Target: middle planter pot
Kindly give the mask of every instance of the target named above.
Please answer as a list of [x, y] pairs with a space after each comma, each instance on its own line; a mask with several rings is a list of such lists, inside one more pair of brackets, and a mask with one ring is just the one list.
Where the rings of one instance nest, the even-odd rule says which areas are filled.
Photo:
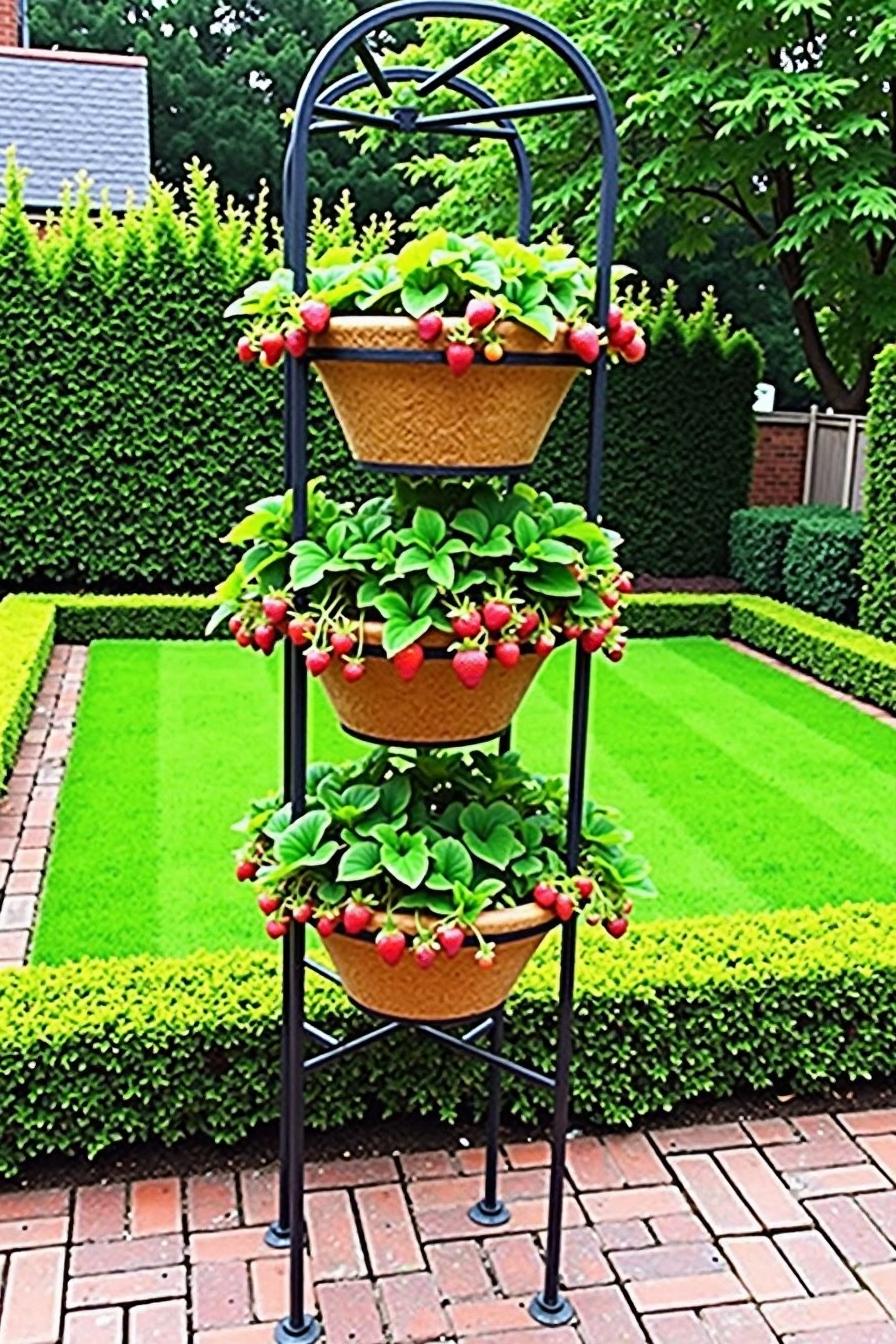
[[534, 652], [523, 652], [515, 666], [508, 669], [491, 656], [487, 673], [474, 691], [463, 686], [452, 668], [448, 648], [455, 637], [439, 632], [430, 632], [419, 641], [424, 649], [424, 660], [412, 681], [403, 681], [392, 663], [381, 654], [382, 624], [366, 623], [364, 629], [365, 675], [356, 682], [346, 682], [341, 673], [341, 666], [335, 659], [319, 678], [345, 730], [357, 737], [380, 744], [441, 746], [460, 745], [496, 738], [509, 724], [542, 662]]

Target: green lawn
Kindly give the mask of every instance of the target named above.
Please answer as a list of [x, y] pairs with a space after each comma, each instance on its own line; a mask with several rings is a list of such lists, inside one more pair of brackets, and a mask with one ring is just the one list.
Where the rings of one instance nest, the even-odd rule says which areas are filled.
[[[613, 669], [599, 658], [588, 769], [593, 794], [622, 808], [642, 850], [651, 858], [662, 898], [638, 911], [641, 918], [894, 898], [896, 888], [896, 734], [863, 714], [708, 638], [634, 641], [624, 663]], [[35, 960], [53, 962], [80, 955], [167, 954], [259, 943], [264, 936], [250, 897], [232, 881], [229, 825], [250, 797], [267, 792], [280, 776], [280, 658], [263, 661], [228, 644], [103, 641], [92, 644], [75, 742], [62, 793], [58, 828], [37, 933]], [[566, 765], [571, 659], [566, 649], [547, 660], [518, 720], [516, 741], [533, 769], [562, 773]], [[364, 750], [340, 733], [317, 684], [313, 687], [311, 758], [338, 758]]]

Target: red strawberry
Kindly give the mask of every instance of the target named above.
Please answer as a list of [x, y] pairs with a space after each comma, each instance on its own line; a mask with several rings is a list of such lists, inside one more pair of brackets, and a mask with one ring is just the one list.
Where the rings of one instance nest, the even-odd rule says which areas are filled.
[[536, 904], [543, 909], [553, 909], [557, 901], [558, 895], [557, 891], [548, 883], [540, 882], [535, 887], [533, 893], [533, 898]]
[[567, 338], [567, 343], [570, 349], [575, 353], [588, 365], [595, 363], [601, 354], [601, 344], [599, 330], [592, 323], [583, 323], [570, 329]]
[[230, 618], [228, 622], [228, 629], [235, 637], [239, 634], [242, 628], [242, 620], [240, 616], [235, 613]]
[[612, 343], [615, 349], [619, 350], [628, 345], [638, 334], [638, 328], [636, 323], [630, 319], [624, 319], [620, 321], [613, 334]]
[[424, 970], [430, 968], [436, 960], [438, 949], [430, 942], [421, 944], [414, 949], [414, 958], [417, 965]]
[[459, 377], [468, 371], [474, 360], [474, 351], [472, 346], [461, 342], [452, 342], [445, 347], [445, 358], [453, 375]]
[[237, 341], [236, 348], [236, 353], [239, 360], [244, 363], [252, 363], [256, 358], [256, 352], [250, 338], [243, 336]]
[[283, 352], [285, 345], [283, 334], [277, 332], [268, 332], [262, 336], [259, 343], [263, 355], [269, 366], [276, 364]]
[[414, 643], [394, 655], [392, 661], [396, 671], [401, 679], [410, 682], [416, 675], [424, 660], [424, 650], [420, 644]]
[[303, 924], [308, 922], [312, 917], [314, 913], [314, 908], [310, 901], [306, 901], [294, 909], [293, 914], [293, 919], [298, 923]]
[[610, 304], [608, 309], [607, 322], [607, 330], [612, 337], [616, 332], [623, 319], [623, 313], [621, 308], [615, 304]]
[[643, 360], [647, 352], [646, 342], [640, 334], [637, 334], [619, 351], [624, 361], [631, 364], [637, 364]]
[[454, 924], [439, 930], [437, 938], [439, 944], [448, 959], [454, 958], [460, 952], [463, 945], [465, 936], [463, 930], [458, 926]]
[[482, 623], [480, 613], [474, 608], [461, 608], [452, 620], [452, 627], [455, 633], [462, 639], [474, 637], [479, 633]]
[[406, 946], [406, 937], [400, 930], [394, 929], [390, 931], [383, 929], [377, 935], [375, 942], [376, 950], [381, 959], [389, 966], [395, 966], [400, 960], [404, 953]]
[[633, 589], [632, 576], [627, 573], [623, 573], [616, 579], [616, 587], [620, 593], [626, 595], [631, 593]]
[[307, 329], [301, 327], [294, 327], [287, 331], [284, 338], [285, 347], [289, 354], [296, 358], [300, 358], [306, 353], [309, 341]]
[[452, 666], [461, 683], [469, 690], [474, 690], [482, 680], [488, 670], [488, 657], [480, 648], [457, 650], [452, 659]]
[[330, 318], [330, 307], [325, 303], [318, 300], [307, 300], [299, 307], [299, 313], [305, 326], [309, 332], [316, 334], [323, 332], [329, 324]]
[[340, 918], [338, 914], [332, 915], [322, 915], [318, 917], [316, 927], [320, 936], [325, 939], [331, 936], [339, 927]]
[[342, 668], [342, 675], [344, 680], [349, 683], [354, 683], [360, 680], [365, 674], [365, 665], [360, 659], [355, 659], [346, 662]]
[[549, 631], [544, 631], [538, 638], [535, 643], [535, 651], [538, 657], [545, 658], [554, 649], [556, 642], [555, 636]]
[[341, 656], [348, 654], [354, 646], [355, 642], [354, 636], [344, 631], [335, 631], [330, 636], [330, 645], [333, 651], [336, 655]]
[[605, 640], [607, 632], [600, 626], [596, 626], [584, 631], [580, 639], [581, 646], [587, 654], [592, 654], [598, 650]]
[[254, 640], [256, 645], [265, 655], [269, 655], [272, 651], [277, 641], [278, 635], [276, 628], [272, 625], [263, 624], [256, 627], [254, 634]]
[[501, 640], [495, 647], [495, 656], [498, 662], [503, 666], [507, 668], [513, 668], [519, 661], [521, 654], [519, 643], [515, 640]]
[[288, 612], [288, 603], [283, 597], [268, 595], [262, 599], [262, 609], [266, 618], [271, 625], [277, 626], [284, 620]]
[[594, 883], [592, 879], [585, 877], [576, 878], [575, 884], [577, 889], [582, 897], [586, 899], [592, 895], [594, 888]]
[[281, 902], [279, 897], [272, 895], [260, 895], [257, 900], [257, 904], [262, 913], [269, 916], [279, 909]]
[[581, 626], [571, 624], [564, 627], [563, 633], [565, 638], [570, 641], [578, 640], [582, 634], [582, 630]]
[[496, 598], [485, 602], [482, 609], [482, 616], [487, 629], [492, 633], [496, 633], [505, 627], [512, 618], [512, 608], [505, 602]]
[[248, 631], [242, 628], [235, 636], [237, 644], [241, 647], [251, 647], [253, 640], [252, 634]]
[[465, 318], [471, 329], [477, 330], [487, 327], [493, 322], [497, 315], [496, 305], [490, 300], [485, 298], [474, 298], [468, 302], [465, 312]]
[[260, 866], [256, 862], [249, 860], [243, 860], [237, 866], [235, 870], [235, 875], [238, 881], [246, 881], [253, 880], [256, 876]]
[[609, 610], [613, 610], [618, 604], [620, 600], [619, 592], [612, 588], [605, 591], [600, 594], [600, 600]]
[[309, 623], [301, 618], [298, 617], [291, 619], [287, 626], [286, 634], [294, 645], [301, 646], [307, 643], [313, 631], [309, 629]]
[[556, 903], [554, 908], [557, 915], [560, 920], [565, 922], [572, 918], [575, 911], [575, 906], [571, 897], [566, 893], [560, 893], [557, 897]]
[[443, 328], [443, 321], [441, 315], [435, 312], [430, 312], [420, 317], [417, 325], [419, 337], [426, 342], [434, 341], [441, 335]]
[[517, 634], [519, 640], [524, 641], [532, 634], [539, 624], [539, 620], [538, 613], [532, 610], [525, 612], [518, 625]]
[[316, 677], [321, 675], [327, 668], [331, 662], [330, 654], [324, 650], [317, 648], [311, 648], [305, 655], [306, 665], [311, 675]]
[[288, 930], [289, 926], [289, 922], [277, 919], [271, 919], [266, 922], [265, 928], [268, 936], [274, 939], [282, 938]]
[[607, 657], [612, 663], [618, 663], [623, 658], [625, 646], [623, 642], [618, 642], [613, 646], [604, 650]]
[[627, 931], [629, 922], [625, 917], [619, 916], [611, 918], [605, 919], [603, 923], [604, 928], [611, 937], [618, 939], [624, 936]]
[[350, 900], [346, 906], [343, 915], [343, 922], [346, 933], [353, 935], [362, 932], [370, 924], [373, 912], [370, 907], [358, 902]]
[[485, 344], [483, 348], [483, 355], [487, 362], [496, 363], [501, 361], [504, 356], [504, 349], [502, 344], [498, 341], [490, 341]]

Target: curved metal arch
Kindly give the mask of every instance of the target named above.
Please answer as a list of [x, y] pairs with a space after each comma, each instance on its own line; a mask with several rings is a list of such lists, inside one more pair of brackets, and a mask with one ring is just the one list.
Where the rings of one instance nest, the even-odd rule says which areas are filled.
[[[529, 242], [531, 229], [532, 183], [531, 163], [519, 130], [511, 118], [502, 118], [496, 123], [513, 134], [508, 143], [516, 167], [519, 198], [518, 221], [518, 234], [522, 242]], [[465, 95], [484, 108], [497, 108], [498, 102], [476, 83], [460, 76], [453, 76], [441, 86]], [[341, 98], [371, 83], [371, 77], [365, 72], [345, 76], [325, 89], [322, 95], [328, 102]], [[390, 83], [423, 83], [435, 73], [423, 67], [405, 66], [391, 66], [382, 68], [381, 74]]]
[[319, 53], [308, 72], [297, 97], [284, 178], [285, 226], [287, 263], [294, 270], [300, 289], [306, 282], [306, 244], [308, 204], [304, 181], [308, 142], [315, 104], [319, 99], [327, 76], [352, 48], [363, 44], [367, 34], [399, 21], [429, 17], [477, 19], [501, 25], [536, 38], [565, 62], [595, 101], [603, 157], [600, 194], [597, 245], [597, 320], [605, 323], [608, 304], [618, 178], [618, 146], [613, 113], [606, 87], [590, 60], [563, 33], [545, 21], [516, 8], [483, 0], [397, 0], [359, 16], [334, 35]]

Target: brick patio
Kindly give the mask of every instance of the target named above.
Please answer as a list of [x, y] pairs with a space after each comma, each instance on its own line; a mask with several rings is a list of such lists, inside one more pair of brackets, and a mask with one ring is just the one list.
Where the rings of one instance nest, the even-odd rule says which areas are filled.
[[[543, 1142], [503, 1148], [503, 1194], [513, 1207], [512, 1222], [503, 1229], [473, 1231], [465, 1210], [479, 1196], [482, 1153], [472, 1149], [337, 1161], [309, 1168], [308, 1222], [311, 1274], [328, 1344], [418, 1344], [424, 1341], [559, 1344], [896, 1344], [896, 1113], [895, 1109], [652, 1130], [645, 1134], [575, 1138], [569, 1150], [564, 1279], [578, 1315], [577, 1325], [549, 1331], [532, 1323], [524, 1307], [540, 1281], [548, 1150]], [[265, 1344], [285, 1306], [285, 1254], [266, 1249], [262, 1233], [274, 1210], [275, 1173], [269, 1168], [50, 1190], [0, 1191], [0, 1257], [3, 1287], [0, 1344]]]

